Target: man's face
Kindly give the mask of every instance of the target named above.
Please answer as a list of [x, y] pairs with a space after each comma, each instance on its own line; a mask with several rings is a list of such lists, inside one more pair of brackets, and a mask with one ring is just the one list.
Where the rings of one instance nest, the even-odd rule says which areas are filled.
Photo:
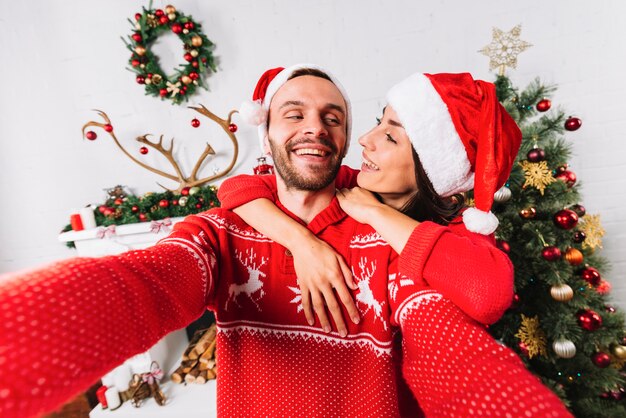
[[334, 181], [345, 152], [346, 140], [346, 104], [340, 92], [332, 82], [318, 77], [306, 75], [297, 77], [286, 82], [273, 96], [269, 111], [270, 120], [266, 142], [275, 164], [275, 168], [287, 187], [302, 190], [314, 191], [323, 189]]

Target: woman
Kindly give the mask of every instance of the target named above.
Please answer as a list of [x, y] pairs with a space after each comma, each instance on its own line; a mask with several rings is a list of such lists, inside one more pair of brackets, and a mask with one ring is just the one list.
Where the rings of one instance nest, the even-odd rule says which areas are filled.
[[[362, 186], [338, 191], [337, 196], [344, 211], [360, 222], [371, 224], [401, 257], [405, 275], [423, 280], [456, 304], [472, 318], [486, 324], [496, 322], [510, 304], [512, 295], [512, 268], [507, 256], [495, 248], [493, 234], [498, 220], [489, 212], [494, 192], [505, 183], [521, 141], [519, 129], [497, 101], [491, 84], [473, 80], [469, 74], [415, 74], [390, 90], [389, 104], [377, 126], [358, 140], [363, 147], [363, 163], [360, 173], [345, 166], [340, 169], [336, 182], [337, 188]], [[303, 227], [270, 204], [275, 186], [273, 176], [239, 176], [225, 181], [218, 191], [223, 208], [232, 209], [248, 223], [289, 249], [293, 255], [302, 295], [304, 312], [310, 325], [314, 322], [311, 304], [326, 332], [331, 329], [326, 310], [330, 311], [339, 333], [344, 336], [347, 329], [333, 290], [337, 293], [353, 321], [358, 320], [358, 312], [346, 286], [355, 288], [349, 268], [330, 246], [318, 240]], [[437, 243], [432, 250], [430, 262], [424, 265], [410, 262], [415, 253], [410, 249], [424, 244], [420, 236], [435, 228], [434, 223], [448, 228], [437, 228]], [[474, 187], [474, 169], [477, 173], [475, 193], [478, 208], [465, 209], [462, 193]], [[483, 224], [472, 228], [476, 233], [469, 232], [465, 224]]]

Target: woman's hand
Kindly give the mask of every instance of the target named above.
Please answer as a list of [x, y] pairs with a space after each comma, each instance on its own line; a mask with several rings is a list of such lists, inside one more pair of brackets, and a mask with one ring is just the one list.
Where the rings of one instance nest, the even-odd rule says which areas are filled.
[[359, 187], [356, 187], [351, 189], [341, 189], [336, 191], [336, 195], [342, 209], [352, 218], [361, 223], [370, 224], [375, 211], [385, 206], [384, 204], [378, 201], [374, 194], [367, 190]]
[[341, 336], [347, 336], [347, 330], [341, 309], [334, 292], [334, 290], [345, 307], [350, 317], [355, 324], [359, 322], [360, 316], [348, 287], [358, 289], [352, 278], [352, 272], [342, 257], [330, 245], [314, 237], [299, 241], [290, 251], [294, 258], [294, 265], [302, 297], [302, 304], [307, 321], [312, 326], [315, 322], [313, 310], [317, 315], [325, 332], [331, 332], [331, 327], [326, 310], [327, 307]]

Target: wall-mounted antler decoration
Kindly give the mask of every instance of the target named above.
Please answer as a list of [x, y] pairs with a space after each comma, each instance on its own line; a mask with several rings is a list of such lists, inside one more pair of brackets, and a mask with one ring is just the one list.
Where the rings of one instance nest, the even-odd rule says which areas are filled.
[[[233, 168], [238, 156], [238, 143], [235, 135], [236, 127], [231, 121], [232, 117], [236, 110], [231, 111], [226, 119], [219, 118], [202, 105], [198, 107], [189, 106], [190, 108], [207, 117], [219, 125], [229, 137], [234, 147], [233, 156], [229, 165], [221, 171], [210, 176], [198, 179], [198, 172], [208, 156], [216, 154], [208, 142], [205, 148], [192, 170], [190, 176], [185, 176], [173, 155], [174, 138], [170, 142], [169, 148], [163, 145], [163, 134], [158, 141], [152, 141], [148, 139], [149, 133], [136, 138], [137, 141], [156, 150], [166, 158], [174, 168], [175, 175], [150, 166], [131, 155], [119, 142], [115, 134], [109, 117], [104, 111], [96, 110], [105, 122], [88, 121], [82, 128], [83, 137], [93, 141], [97, 136], [95, 132], [85, 130], [93, 126], [103, 128], [113, 139], [115, 143], [127, 157], [142, 167], [148, 170], [173, 181], [179, 182], [178, 188], [171, 191], [180, 192], [183, 188], [198, 186], [215, 180], [228, 174]], [[147, 153], [147, 148], [142, 146], [142, 153]], [[169, 189], [159, 184], [163, 189]]]

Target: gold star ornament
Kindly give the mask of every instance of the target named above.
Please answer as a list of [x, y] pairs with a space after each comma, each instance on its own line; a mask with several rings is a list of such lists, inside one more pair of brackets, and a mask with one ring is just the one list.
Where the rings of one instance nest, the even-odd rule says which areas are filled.
[[546, 343], [546, 337], [544, 332], [540, 327], [540, 322], [538, 316], [530, 318], [522, 314], [521, 316], [522, 320], [521, 326], [515, 336], [521, 340], [521, 342], [525, 344], [528, 350], [528, 357], [532, 358], [537, 355], [547, 356]]
[[538, 163], [533, 163], [525, 160], [519, 163], [523, 170], [525, 175], [525, 182], [522, 188], [525, 188], [529, 186], [537, 188], [543, 196], [546, 186], [556, 181], [547, 165], [547, 161], [542, 161]]
[[582, 244], [582, 248], [595, 250], [597, 248], [602, 248], [602, 238], [606, 232], [601, 225], [600, 219], [600, 215], [593, 215], [587, 214], [580, 219], [578, 223], [578, 229], [585, 233], [586, 237]]
[[521, 25], [517, 25], [510, 32], [504, 32], [497, 28], [493, 28], [493, 38], [490, 44], [479, 51], [490, 58], [490, 71], [499, 67], [499, 74], [503, 77], [506, 66], [516, 69], [517, 63], [517, 56], [522, 52], [533, 45], [518, 38], [521, 32]]

